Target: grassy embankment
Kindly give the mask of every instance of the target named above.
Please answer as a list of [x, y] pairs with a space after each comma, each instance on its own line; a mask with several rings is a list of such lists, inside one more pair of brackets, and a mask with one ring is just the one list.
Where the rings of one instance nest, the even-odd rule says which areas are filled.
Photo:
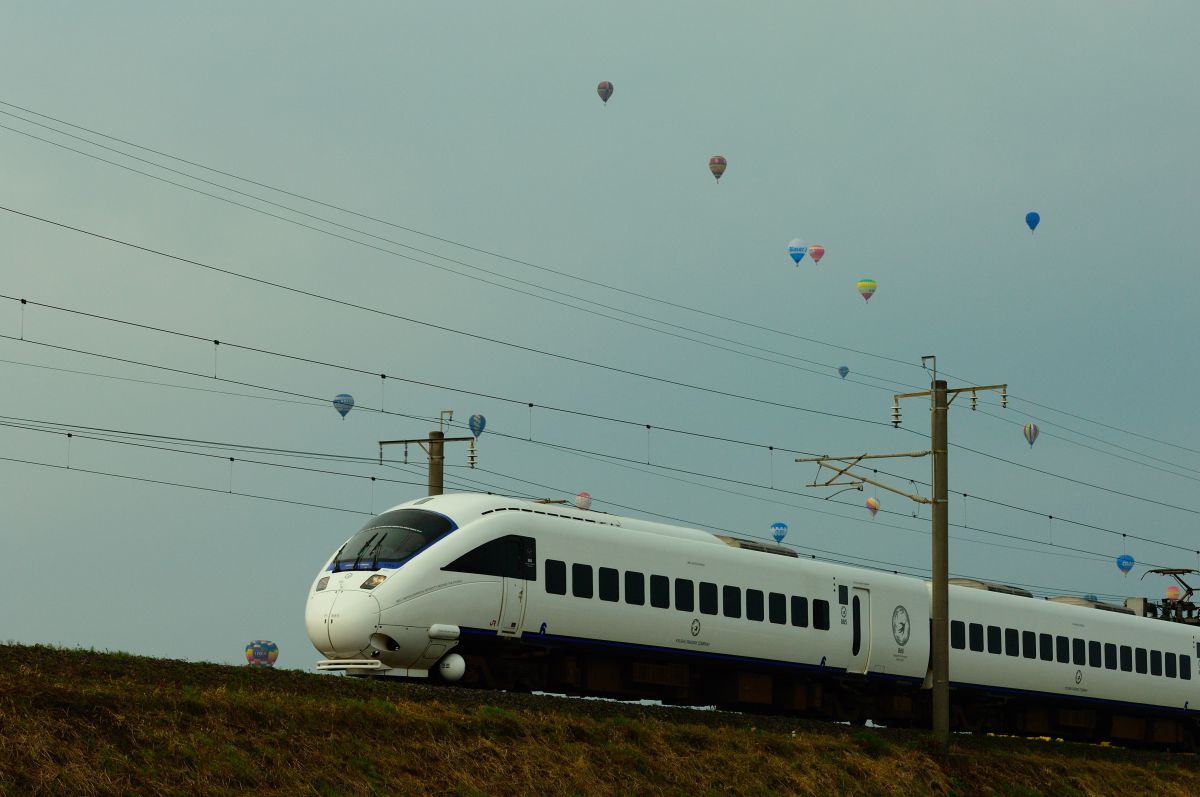
[[1021, 740], [958, 736], [949, 761], [931, 757], [925, 734], [724, 713], [650, 708], [604, 702], [371, 682], [285, 671], [270, 671], [38, 646], [0, 645], [0, 795], [180, 794], [426, 794], [471, 795], [577, 794], [1022, 795], [1200, 795], [1200, 761], [1195, 756]]

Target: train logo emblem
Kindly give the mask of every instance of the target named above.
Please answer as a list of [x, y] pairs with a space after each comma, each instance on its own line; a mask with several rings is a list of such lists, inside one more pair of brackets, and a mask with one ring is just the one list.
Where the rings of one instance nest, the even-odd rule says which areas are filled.
[[893, 636], [897, 644], [902, 647], [906, 645], [909, 640], [911, 631], [909, 614], [904, 606], [898, 605], [894, 610], [892, 617], [892, 630]]
[[1075, 676], [1075, 682], [1077, 685], [1081, 683], [1082, 679], [1082, 671], [1077, 669]]
[[700, 621], [697, 619], [693, 619], [691, 626], [691, 634], [694, 638], [696, 636], [700, 633]]

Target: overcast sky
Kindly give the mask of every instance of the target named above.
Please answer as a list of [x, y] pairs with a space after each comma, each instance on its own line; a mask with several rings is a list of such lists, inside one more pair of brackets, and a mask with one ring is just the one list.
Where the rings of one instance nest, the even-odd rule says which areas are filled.
[[[232, 450], [230, 444], [371, 459], [380, 440], [426, 435], [442, 409], [489, 419], [473, 473], [461, 445], [448, 450], [447, 487], [558, 499], [589, 490], [595, 509], [767, 538], [778, 520], [802, 554], [927, 574], [929, 512], [892, 493], [806, 489], [816, 469], [792, 461], [801, 453], [907, 452], [927, 446], [928, 404], [906, 399], [901, 431], [888, 425], [893, 394], [928, 388], [920, 357], [932, 354], [952, 387], [1008, 383], [1011, 403], [981, 392], [975, 414], [961, 396], [950, 413], [952, 574], [1026, 585], [1039, 594], [1162, 595], [1168, 583], [1146, 566], [1200, 567], [1200, 430], [1196, 417], [1198, 105], [1197, 3], [1152, 3], [607, 3], [586, 8], [558, 3], [213, 3], [23, 4], [0, 27], [0, 241], [0, 457], [1, 638], [234, 663], [249, 639], [275, 639], [282, 666], [309, 669], [319, 657], [303, 633], [304, 595], [318, 567], [372, 512], [425, 494], [422, 454], [397, 467]], [[929, 496], [927, 460], [882, 463], [888, 483]], [[822, 263], [792, 265], [785, 247], [795, 237], [827, 247]], [[359, 403], [343, 421], [328, 402], [344, 391]], [[730, 164], [718, 185], [706, 165], [718, 153]], [[1113, 564], [1126, 551], [1140, 562], [1127, 578]], [[122, 432], [127, 446], [68, 425]], [[879, 283], [869, 303], [854, 288], [865, 276]], [[1021, 431], [1032, 419], [1043, 432], [1031, 449]], [[594, 91], [601, 79], [616, 85], [606, 106]], [[862, 503], [873, 494], [884, 507], [874, 519]], [[1035, 234], [1024, 225], [1028, 210], [1042, 214]]]

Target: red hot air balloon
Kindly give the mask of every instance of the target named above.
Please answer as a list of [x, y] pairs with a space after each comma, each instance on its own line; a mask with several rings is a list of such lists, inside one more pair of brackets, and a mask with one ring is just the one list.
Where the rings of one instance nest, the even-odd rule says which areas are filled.
[[710, 158], [709, 165], [710, 170], [718, 182], [720, 178], [725, 172], [727, 165], [726, 158], [720, 155], [715, 155]]
[[612, 95], [614, 90], [613, 84], [609, 81], [605, 80], [600, 82], [597, 87], [597, 92], [601, 99], [606, 104], [609, 99]]
[[825, 252], [825, 248], [817, 243], [809, 246], [807, 253], [814, 263], [819, 263]]

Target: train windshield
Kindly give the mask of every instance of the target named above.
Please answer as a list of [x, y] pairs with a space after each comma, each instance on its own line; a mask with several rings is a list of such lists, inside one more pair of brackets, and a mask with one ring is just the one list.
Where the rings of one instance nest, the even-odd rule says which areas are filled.
[[353, 570], [375, 570], [387, 567], [398, 567], [409, 558], [457, 527], [450, 519], [437, 513], [415, 509], [398, 509], [374, 517], [338, 551], [331, 566], [332, 571]]

